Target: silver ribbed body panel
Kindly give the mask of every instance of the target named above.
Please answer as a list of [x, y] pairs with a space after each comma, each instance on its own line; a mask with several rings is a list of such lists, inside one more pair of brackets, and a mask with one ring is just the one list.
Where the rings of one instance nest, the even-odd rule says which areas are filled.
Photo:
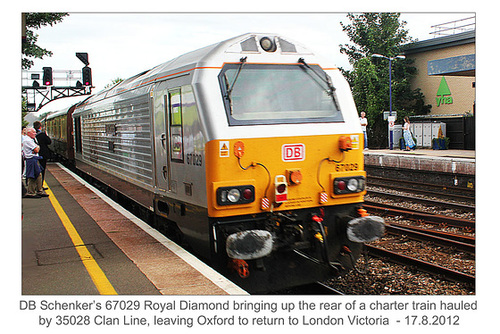
[[83, 113], [81, 118], [82, 140], [82, 159], [87, 163], [97, 165], [108, 172], [147, 188], [153, 188], [153, 179], [151, 133], [151, 119], [147, 95], [140, 96], [111, 103], [98, 102], [93, 107], [92, 113]]

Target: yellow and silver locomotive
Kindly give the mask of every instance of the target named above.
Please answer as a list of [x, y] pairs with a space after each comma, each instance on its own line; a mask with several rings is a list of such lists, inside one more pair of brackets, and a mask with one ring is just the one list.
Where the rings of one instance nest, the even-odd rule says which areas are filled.
[[176, 223], [195, 252], [209, 259], [239, 285], [253, 292], [261, 292], [318, 280], [352, 269], [364, 242], [375, 240], [384, 232], [383, 221], [377, 217], [366, 217], [361, 208], [365, 192], [365, 175], [363, 161], [363, 137], [349, 86], [338, 70], [298, 43], [280, 35], [249, 33], [188, 53], [135, 76], [93, 96], [77, 107], [73, 114], [76, 165], [158, 215]]

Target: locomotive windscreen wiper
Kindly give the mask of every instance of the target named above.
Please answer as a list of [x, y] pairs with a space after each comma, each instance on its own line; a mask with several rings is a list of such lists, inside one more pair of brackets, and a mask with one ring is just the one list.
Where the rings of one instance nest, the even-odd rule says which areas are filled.
[[224, 97], [229, 100], [231, 112], [232, 115], [232, 109], [231, 94], [235, 84], [242, 69], [245, 63], [246, 63], [247, 57], [243, 57], [241, 58], [240, 59], [240, 64], [238, 68], [238, 70], [232, 83], [230, 86], [226, 75], [223, 77], [225, 78], [227, 91]]
[[331, 81], [331, 79], [329, 75], [325, 73], [325, 77], [324, 77], [318, 73], [308, 64], [306, 62], [303, 58], [298, 58], [298, 63], [302, 64], [319, 78], [328, 86], [328, 89], [327, 94], [331, 96], [335, 106], [337, 110], [340, 110], [337, 101], [335, 92], [336, 90]]

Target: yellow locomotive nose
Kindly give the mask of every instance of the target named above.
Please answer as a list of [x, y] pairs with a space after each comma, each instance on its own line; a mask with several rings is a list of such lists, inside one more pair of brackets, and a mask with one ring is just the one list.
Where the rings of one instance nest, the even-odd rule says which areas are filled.
[[[312, 208], [325, 205], [329, 206], [362, 203], [365, 192], [365, 172], [363, 168], [363, 153], [357, 144], [358, 134], [326, 135], [300, 137], [269, 137], [211, 141], [206, 144], [206, 164], [209, 217], [226, 217], [267, 212]], [[253, 189], [253, 195], [245, 199], [242, 193], [246, 189]], [[239, 199], [231, 201], [233, 197], [232, 189], [240, 190]]]

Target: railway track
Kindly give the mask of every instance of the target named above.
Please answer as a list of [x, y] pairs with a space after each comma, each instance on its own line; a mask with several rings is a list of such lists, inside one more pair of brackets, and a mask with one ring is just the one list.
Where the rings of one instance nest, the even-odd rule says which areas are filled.
[[407, 180], [398, 180], [375, 176], [369, 176], [367, 182], [368, 186], [381, 187], [387, 189], [402, 191], [440, 198], [446, 198], [454, 200], [474, 201], [475, 197], [475, 189], [471, 188], [455, 187], [447, 187], [442, 185], [436, 184], [418, 182]]
[[365, 201], [363, 206], [369, 213], [379, 215], [383, 217], [397, 217], [419, 222], [423, 222], [441, 226], [444, 227], [455, 227], [467, 229], [471, 232], [475, 230], [475, 222], [471, 220], [453, 217], [437, 214], [432, 214], [425, 212], [403, 208], [391, 205], [370, 201]]
[[348, 294], [359, 295], [384, 295], [388, 294], [407, 295], [426, 295], [433, 294], [456, 295], [475, 294], [475, 252], [474, 189], [453, 187], [402, 180], [397, 180], [370, 176], [367, 181], [368, 191], [363, 207], [371, 214], [386, 218], [386, 236], [382, 239], [366, 245], [366, 256], [360, 258], [360, 267], [364, 264], [366, 273], [357, 272], [345, 277], [332, 278], [327, 284]]
[[434, 244], [452, 248], [472, 254], [475, 254], [475, 238], [469, 236], [454, 234], [454, 233], [431, 230], [415, 227], [411, 227], [394, 223], [390, 223], [386, 228], [387, 233], [395, 235], [404, 235], [409, 238], [414, 240], [430, 242]]
[[[475, 212], [475, 205], [453, 202], [427, 198], [408, 195], [404, 195], [405, 201], [409, 201], [426, 205], [463, 211], [466, 212]], [[377, 190], [373, 189], [369, 189], [368, 192], [369, 195], [375, 195], [379, 197], [385, 197], [390, 198], [396, 200], [400, 200], [403, 196], [400, 194]]]
[[[429, 243], [435, 245], [447, 247], [457, 252], [465, 252], [474, 256], [475, 254], [475, 240], [474, 236], [402, 224], [395, 222], [401, 220], [409, 220], [421, 224], [431, 224], [445, 229], [450, 227], [462, 229], [466, 232], [475, 232], [475, 222], [471, 220], [413, 210], [376, 202], [365, 201], [363, 206], [369, 213], [391, 218], [386, 227], [387, 234], [394, 235], [398, 237], [410, 239]], [[407, 266], [416, 268], [421, 271], [429, 273], [450, 280], [467, 284], [474, 284], [476, 276], [445, 267], [436, 263], [429, 262], [419, 258], [418, 255], [412, 256], [396, 251], [373, 245], [366, 245], [368, 253], [373, 256], [382, 258], [392, 262]]]
[[370, 245], [366, 245], [369, 254], [378, 257], [385, 258], [393, 262], [407, 266], [416, 267], [418, 270], [442, 277], [449, 280], [469, 284], [475, 284], [475, 276], [444, 267], [437, 264], [425, 261], [393, 251]]

